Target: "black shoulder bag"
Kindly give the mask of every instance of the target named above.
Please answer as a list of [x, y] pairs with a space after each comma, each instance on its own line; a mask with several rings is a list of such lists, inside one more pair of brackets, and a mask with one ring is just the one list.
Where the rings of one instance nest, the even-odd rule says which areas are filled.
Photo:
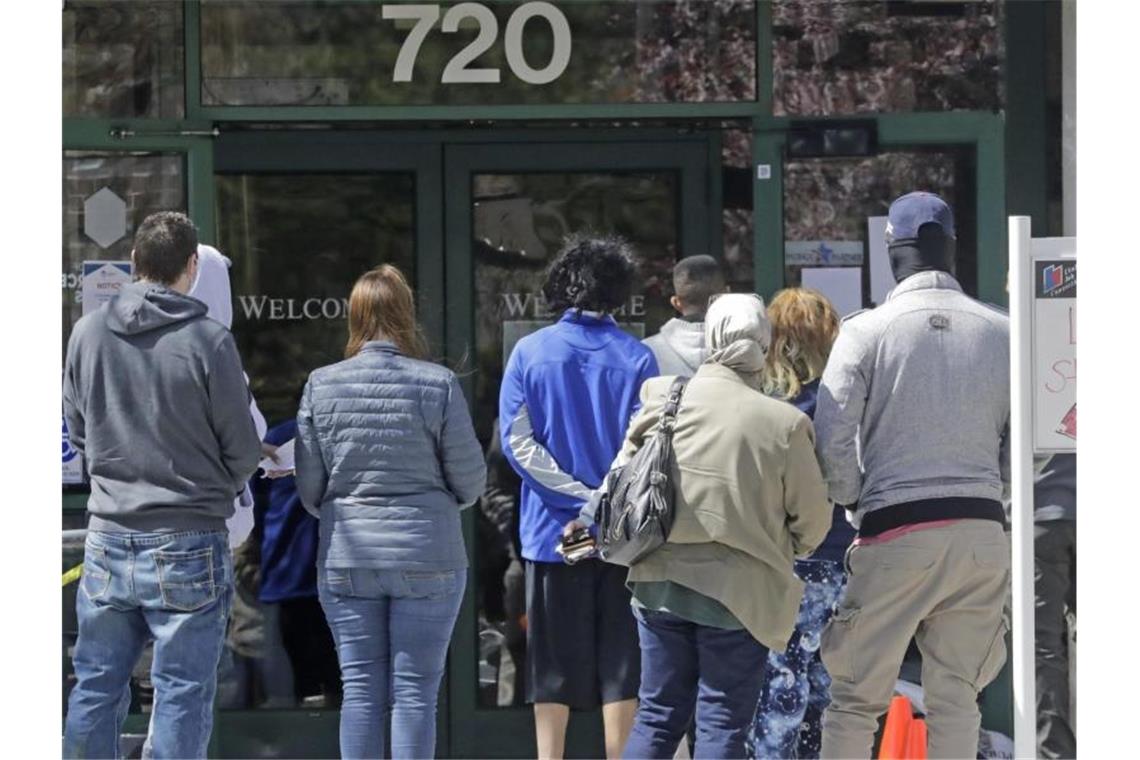
[[677, 412], [689, 378], [679, 377], [673, 382], [655, 433], [624, 466], [612, 470], [606, 477], [606, 488], [598, 507], [597, 522], [597, 546], [600, 557], [607, 562], [631, 567], [667, 541], [675, 516], [675, 486], [670, 476], [674, 459], [673, 436]]

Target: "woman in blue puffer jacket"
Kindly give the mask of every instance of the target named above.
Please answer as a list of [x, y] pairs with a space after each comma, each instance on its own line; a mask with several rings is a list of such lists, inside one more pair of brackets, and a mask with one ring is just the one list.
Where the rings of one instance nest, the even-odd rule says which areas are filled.
[[390, 716], [392, 758], [419, 758], [435, 756], [436, 703], [448, 646], [466, 584], [467, 557], [461, 532], [459, 510], [474, 503], [485, 489], [486, 469], [462, 390], [452, 371], [424, 360], [426, 348], [415, 320], [414, 296], [401, 271], [387, 264], [365, 273], [355, 284], [349, 302], [349, 338], [344, 361], [313, 371], [304, 390], [297, 421], [296, 482], [304, 507], [320, 518], [317, 590], [336, 643], [344, 688], [339, 745], [343, 758], [382, 758]]

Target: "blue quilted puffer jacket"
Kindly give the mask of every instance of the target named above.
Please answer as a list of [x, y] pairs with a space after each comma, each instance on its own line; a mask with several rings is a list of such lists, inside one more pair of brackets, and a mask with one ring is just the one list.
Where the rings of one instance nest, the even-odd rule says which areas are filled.
[[476, 502], [485, 487], [486, 471], [483, 454], [475, 435], [464, 395], [454, 374], [444, 367], [404, 356], [390, 341], [367, 342], [357, 356], [314, 371], [309, 377], [300, 406], [295, 447], [297, 489], [306, 509], [321, 519], [317, 567], [436, 570], [465, 569], [468, 564], [460, 526], [459, 510]]

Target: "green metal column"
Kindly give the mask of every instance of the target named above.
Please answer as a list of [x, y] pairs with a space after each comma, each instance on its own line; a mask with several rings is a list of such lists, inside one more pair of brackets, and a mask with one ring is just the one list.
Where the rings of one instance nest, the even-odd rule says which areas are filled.
[[979, 299], [1004, 306], [1008, 299], [1006, 284], [1008, 268], [1008, 250], [1006, 173], [1003, 158], [1005, 151], [1005, 135], [1000, 117], [994, 116], [982, 130], [976, 143], [977, 179], [977, 223], [978, 247], [977, 278]]
[[198, 138], [189, 145], [186, 156], [186, 177], [188, 213], [197, 226], [200, 242], [213, 245], [216, 240], [216, 228], [213, 143], [209, 138]]
[[754, 124], [753, 147], [753, 165], [751, 169], [753, 180], [754, 254], [754, 275], [756, 292], [768, 300], [784, 285], [783, 172], [783, 161], [784, 131], [763, 132]]
[[1005, 168], [1009, 178], [1007, 201], [1007, 215], [1026, 215], [1031, 217], [1033, 236], [1046, 236], [1048, 228], [1046, 145], [1047, 140], [1046, 117], [1046, 14], [1049, 3], [1041, 0], [1020, 0], [1005, 4], [1006, 64], [1006, 105], [1005, 134], [1008, 147], [1004, 157]]

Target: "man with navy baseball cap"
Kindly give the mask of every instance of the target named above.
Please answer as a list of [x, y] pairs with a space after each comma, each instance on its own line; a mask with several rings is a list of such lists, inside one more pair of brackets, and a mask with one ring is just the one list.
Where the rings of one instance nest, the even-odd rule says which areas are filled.
[[912, 192], [897, 199], [889, 209], [887, 236], [890, 261], [897, 284], [883, 304], [844, 321], [820, 383], [815, 420], [817, 447], [832, 502], [854, 506], [847, 513], [859, 533], [847, 556], [849, 577], [843, 600], [821, 638], [821, 657], [832, 679], [831, 702], [823, 717], [822, 758], [869, 758], [879, 717], [886, 711], [910, 640], [915, 639], [923, 657], [922, 676], [930, 758], [963, 758], [976, 756], [980, 722], [976, 696], [998, 673], [1005, 659], [1005, 605], [1010, 562], [1002, 502], [1008, 484], [1009, 332], [1007, 315], [964, 294], [954, 275], [954, 217], [949, 205], [931, 192]]
[[901, 282], [914, 274], [925, 271], [940, 271], [954, 274], [955, 236], [954, 216], [951, 208], [938, 196], [933, 193], [918, 191], [899, 197], [890, 207], [886, 235], [891, 266], [896, 282]]

